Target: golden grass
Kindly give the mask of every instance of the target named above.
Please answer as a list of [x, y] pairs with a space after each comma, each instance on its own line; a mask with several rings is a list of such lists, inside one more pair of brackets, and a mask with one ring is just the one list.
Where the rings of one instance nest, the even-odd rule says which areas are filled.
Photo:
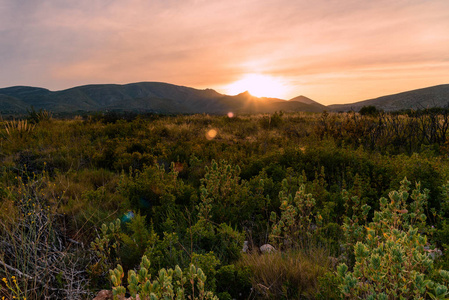
[[256, 253], [244, 255], [240, 261], [241, 265], [250, 267], [252, 274], [252, 284], [255, 291], [264, 298], [271, 299], [314, 299], [319, 290], [318, 282], [318, 278], [326, 273], [330, 267], [327, 250], [315, 248], [307, 251], [299, 250], [291, 250], [284, 252], [277, 252], [260, 255]]
[[34, 125], [28, 123], [27, 120], [13, 120], [11, 121], [6, 121], [5, 126], [6, 133], [10, 136], [11, 136], [17, 133], [17, 134], [21, 136], [26, 133], [30, 132], [34, 129]]

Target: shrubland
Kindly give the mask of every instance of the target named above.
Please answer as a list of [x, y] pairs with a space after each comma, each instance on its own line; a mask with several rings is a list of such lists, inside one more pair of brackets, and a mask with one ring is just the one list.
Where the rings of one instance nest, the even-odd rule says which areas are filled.
[[[446, 219], [449, 213], [448, 112], [444, 109], [397, 113], [283, 113], [237, 116], [129, 114], [107, 113], [75, 118], [55, 119], [50, 112], [31, 110], [27, 119], [0, 120], [0, 295], [6, 299], [42, 299], [47, 298], [92, 299], [100, 289], [110, 289], [118, 297], [140, 295], [141, 299], [263, 299], [308, 299], [369, 298], [373, 299], [420, 298], [443, 299], [447, 297], [449, 228]], [[276, 248], [274, 252], [261, 254], [259, 247], [268, 242]], [[245, 241], [249, 251], [241, 253]]]

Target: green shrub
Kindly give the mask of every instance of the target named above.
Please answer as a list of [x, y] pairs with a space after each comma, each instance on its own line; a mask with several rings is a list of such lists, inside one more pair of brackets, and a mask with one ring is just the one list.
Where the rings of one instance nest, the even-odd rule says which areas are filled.
[[48, 121], [51, 120], [52, 116], [52, 113], [46, 110], [39, 109], [39, 111], [36, 111], [32, 105], [31, 110], [27, 110], [28, 112], [28, 122], [29, 120], [31, 124], [37, 124], [40, 122]]
[[[152, 280], [148, 270], [151, 264], [147, 257], [143, 255], [140, 268], [137, 272], [133, 270], [128, 271], [127, 282], [127, 288], [125, 288], [123, 280], [124, 274], [123, 268], [119, 265], [114, 269], [109, 271], [109, 275], [113, 286], [113, 292], [114, 300], [124, 297], [127, 289], [134, 300], [139, 293], [140, 299], [149, 299], [153, 300], [160, 299], [196, 299], [200, 300], [213, 299], [219, 300], [212, 292], [205, 290], [206, 276], [203, 271], [192, 264], [188, 270], [183, 272], [179, 266], [176, 266], [175, 269], [160, 269], [156, 278]], [[188, 282], [189, 288], [186, 287]]]
[[379, 114], [379, 110], [374, 106], [370, 105], [368, 106], [364, 106], [360, 109], [359, 113], [363, 116], [367, 115], [368, 116], [377, 116]]
[[[404, 179], [399, 190], [390, 192], [389, 199], [380, 198], [380, 211], [375, 211], [373, 221], [366, 226], [366, 234], [360, 233], [358, 242], [354, 246], [355, 263], [353, 271], [348, 271], [348, 266], [344, 264], [339, 265], [337, 274], [341, 283], [340, 290], [344, 297], [361, 297], [369, 299], [385, 299], [389, 297], [406, 299], [415, 298], [423, 299], [426, 295], [434, 299], [443, 299], [448, 293], [446, 282], [449, 277], [449, 273], [445, 271], [440, 271], [443, 280], [439, 282], [432, 281], [429, 277], [433, 267], [433, 262], [431, 258], [424, 250], [427, 240], [426, 236], [419, 233], [419, 229], [423, 229], [425, 222], [424, 208], [429, 194], [428, 190], [422, 191], [418, 183], [410, 195], [409, 190], [410, 182]], [[410, 196], [412, 201], [407, 200]]]
[[217, 289], [216, 290], [220, 299], [222, 294], [228, 294], [222, 296], [226, 299], [227, 295], [229, 295], [229, 299], [248, 299], [251, 292], [251, 278], [252, 274], [250, 268], [247, 266], [238, 267], [232, 264], [230, 265], [226, 265], [219, 268], [216, 274]]
[[280, 207], [281, 215], [278, 221], [275, 212], [271, 212], [270, 220], [274, 223], [270, 236], [270, 240], [281, 248], [292, 248], [308, 246], [311, 243], [314, 231], [313, 224], [321, 225], [322, 218], [320, 214], [314, 213], [313, 209], [314, 209], [316, 202], [312, 195], [313, 194], [305, 194], [305, 185], [301, 184], [296, 192], [294, 198], [288, 191], [289, 187], [287, 179], [284, 179], [282, 183], [282, 190], [279, 194], [281, 205]]
[[205, 286], [208, 290], [215, 291], [216, 289], [216, 280], [215, 276], [217, 271], [216, 270], [220, 264], [220, 260], [216, 257], [212, 251], [208, 253], [202, 254], [193, 253], [191, 258], [191, 262], [196, 266], [202, 269], [204, 273], [209, 279]]

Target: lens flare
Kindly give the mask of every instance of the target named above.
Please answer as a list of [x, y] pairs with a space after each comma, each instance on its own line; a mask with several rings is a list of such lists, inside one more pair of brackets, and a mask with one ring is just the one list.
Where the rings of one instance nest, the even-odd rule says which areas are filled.
[[217, 135], [218, 134], [217, 130], [213, 129], [209, 130], [206, 134], [206, 138], [209, 140], [210, 140], [214, 139]]
[[230, 118], [233, 118], [234, 117], [234, 113], [232, 112], [228, 112], [227, 116]]

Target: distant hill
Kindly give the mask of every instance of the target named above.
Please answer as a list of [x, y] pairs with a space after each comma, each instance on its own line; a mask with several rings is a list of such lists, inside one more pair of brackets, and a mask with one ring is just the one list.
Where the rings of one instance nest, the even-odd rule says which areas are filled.
[[247, 92], [232, 96], [221, 94], [211, 89], [202, 90], [188, 87], [158, 82], [143, 82], [122, 85], [110, 84], [85, 85], [59, 91], [51, 91], [47, 89], [37, 87], [17, 86], [0, 89], [0, 114], [23, 114], [33, 106], [36, 110], [45, 109], [57, 113], [74, 113], [104, 111], [122, 111], [168, 113], [198, 113], [225, 114], [229, 112], [240, 113], [271, 113], [277, 111], [302, 111], [311, 112], [360, 110], [362, 106], [372, 105], [387, 111], [433, 107], [446, 107], [449, 103], [449, 84], [441, 85], [399, 93], [349, 104], [340, 104], [325, 106], [313, 100], [301, 95], [287, 101], [282, 99], [263, 97], [256, 97]]
[[289, 103], [291, 105], [296, 102], [307, 105], [312, 108], [313, 106], [313, 110], [310, 111], [312, 111], [321, 112], [328, 109], [327, 107], [305, 96], [301, 95], [291, 99], [286, 103]]
[[80, 86], [60, 91], [52, 91], [42, 88], [22, 86], [11, 87], [0, 89], [0, 112], [4, 114], [25, 113], [32, 106], [36, 109], [45, 109], [53, 112], [106, 111], [110, 110], [164, 113], [201, 113], [224, 114], [229, 112], [248, 113], [261, 113], [279, 111], [311, 111], [318, 112], [323, 111], [326, 107], [304, 96], [297, 97], [289, 101], [275, 98], [255, 97], [246, 92], [235, 96], [223, 95], [211, 89], [202, 90], [160, 82], [143, 82], [123, 85], [109, 84]]
[[375, 106], [379, 109], [383, 109], [385, 111], [395, 111], [409, 109], [419, 109], [435, 107], [445, 107], [449, 105], [449, 84], [445, 84], [419, 89], [413, 90], [391, 95], [379, 97], [374, 99], [371, 99], [349, 104], [343, 104], [329, 105], [328, 108], [332, 111], [351, 111], [349, 110], [359, 111], [364, 106], [370, 105]]

